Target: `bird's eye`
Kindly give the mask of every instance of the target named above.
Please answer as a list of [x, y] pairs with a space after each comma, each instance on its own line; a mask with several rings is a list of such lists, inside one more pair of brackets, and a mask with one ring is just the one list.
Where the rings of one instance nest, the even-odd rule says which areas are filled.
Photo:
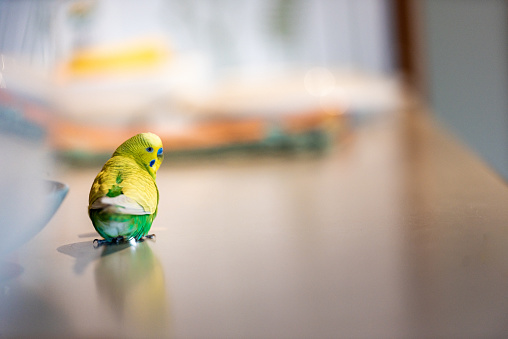
[[153, 147], [149, 147], [145, 149], [147, 150], [146, 151], [150, 153], [152, 153], [154, 151]]
[[151, 160], [149, 164], [151, 168], [152, 166], [153, 168], [154, 163], [155, 165], [155, 160]]

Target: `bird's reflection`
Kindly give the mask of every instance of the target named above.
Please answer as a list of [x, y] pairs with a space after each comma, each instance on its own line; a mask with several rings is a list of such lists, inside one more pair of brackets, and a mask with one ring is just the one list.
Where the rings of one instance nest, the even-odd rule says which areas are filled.
[[127, 328], [131, 330], [148, 331], [153, 334], [164, 331], [167, 327], [167, 304], [164, 275], [160, 262], [154, 255], [148, 243], [142, 242], [103, 246], [101, 257], [95, 264], [95, 280], [100, 298], [109, 305], [116, 316], [122, 328]]

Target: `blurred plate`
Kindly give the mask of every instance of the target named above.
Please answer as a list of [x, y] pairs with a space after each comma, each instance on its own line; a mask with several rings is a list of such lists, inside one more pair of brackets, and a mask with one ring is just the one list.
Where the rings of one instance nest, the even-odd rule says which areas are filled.
[[47, 213], [41, 229], [49, 222], [60, 206], [67, 194], [69, 189], [67, 185], [56, 181], [46, 180], [47, 188], [48, 186], [47, 203]]
[[3, 243], [0, 249], [0, 254], [5, 254], [18, 248], [39, 233], [48, 223], [54, 215], [60, 206], [67, 194], [69, 189], [68, 185], [55, 181], [45, 180], [44, 185], [46, 189], [45, 197], [42, 203], [45, 206], [41, 216], [38, 221], [27, 223], [20, 223], [15, 227], [12, 225], [4, 225], [10, 227], [4, 232]]

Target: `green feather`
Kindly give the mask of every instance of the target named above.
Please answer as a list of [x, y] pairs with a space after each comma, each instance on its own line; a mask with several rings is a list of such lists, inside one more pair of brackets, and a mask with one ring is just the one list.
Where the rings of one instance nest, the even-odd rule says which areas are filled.
[[109, 190], [107, 194], [106, 194], [107, 196], [112, 198], [121, 195], [123, 193], [122, 190], [123, 187], [117, 185], [113, 185]]
[[155, 216], [154, 214], [140, 215], [114, 214], [105, 212], [98, 210], [90, 210], [89, 215], [96, 230], [106, 241], [108, 241], [119, 236], [123, 236], [127, 240], [134, 239], [138, 240], [148, 234]]

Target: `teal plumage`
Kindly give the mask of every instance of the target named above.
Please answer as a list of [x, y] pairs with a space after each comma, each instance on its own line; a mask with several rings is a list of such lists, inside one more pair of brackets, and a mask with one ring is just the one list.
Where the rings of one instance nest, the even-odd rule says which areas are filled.
[[[93, 223], [96, 230], [106, 241], [110, 242], [114, 239], [121, 236], [126, 240], [133, 239], [138, 240], [147, 235], [155, 218], [156, 214], [148, 215], [135, 215], [111, 213], [105, 213], [98, 210], [90, 210], [89, 215]], [[113, 227], [111, 226], [116, 224], [120, 225], [119, 228]]]
[[147, 235], [158, 212], [159, 193], [155, 180], [157, 171], [163, 160], [163, 152], [162, 143], [159, 137], [151, 133], [141, 133], [129, 139], [119, 146], [96, 177], [90, 191], [88, 213], [95, 229], [104, 239], [97, 242], [116, 242], [133, 239], [138, 240]]

